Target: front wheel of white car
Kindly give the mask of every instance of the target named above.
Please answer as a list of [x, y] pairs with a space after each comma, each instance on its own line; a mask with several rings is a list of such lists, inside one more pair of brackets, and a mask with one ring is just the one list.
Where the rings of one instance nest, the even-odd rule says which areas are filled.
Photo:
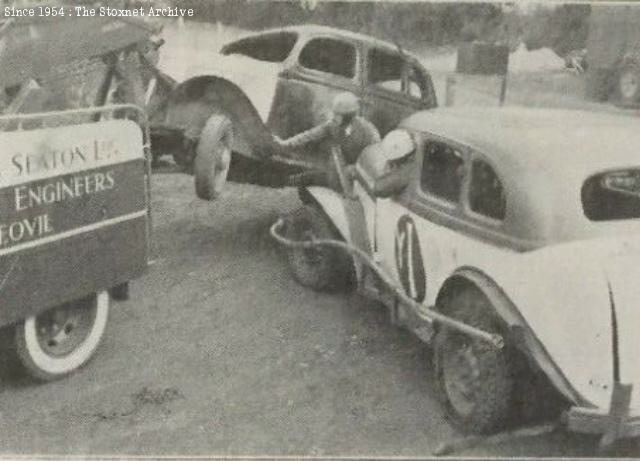
[[[314, 248], [293, 248], [289, 250], [289, 264], [296, 279], [303, 285], [319, 291], [325, 290], [346, 291], [353, 285], [353, 262], [349, 254], [338, 248], [326, 246], [318, 246]], [[305, 205], [299, 209], [289, 218], [287, 234], [289, 238], [298, 241], [307, 241], [320, 239], [341, 240], [341, 236], [335, 229], [330, 221], [318, 207], [311, 205]]]
[[14, 335], [18, 359], [29, 375], [39, 380], [50, 381], [63, 377], [87, 363], [98, 347], [106, 328], [110, 303], [110, 297], [107, 291], [102, 291], [94, 295], [58, 307], [28, 318], [16, 326]]
[[[447, 328], [441, 328], [436, 339], [436, 371], [438, 388], [447, 412], [453, 423], [465, 433], [489, 433], [504, 427], [511, 415], [515, 384], [513, 356], [508, 346], [498, 349], [486, 342]], [[465, 287], [448, 297], [442, 306], [447, 314], [463, 322], [490, 332], [499, 332], [500, 328], [493, 314], [493, 310], [489, 301], [483, 293], [472, 287]]]
[[195, 187], [197, 197], [204, 200], [212, 201], [219, 197], [225, 186], [230, 167], [234, 135], [232, 122], [226, 116], [219, 114], [214, 114], [207, 121], [202, 131], [196, 147], [196, 153], [194, 163]]

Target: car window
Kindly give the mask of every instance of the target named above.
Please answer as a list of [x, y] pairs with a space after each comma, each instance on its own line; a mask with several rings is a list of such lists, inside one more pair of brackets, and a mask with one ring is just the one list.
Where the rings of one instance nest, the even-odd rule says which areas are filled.
[[299, 62], [303, 67], [345, 77], [350, 78], [355, 77], [356, 59], [356, 49], [350, 44], [337, 40], [326, 38], [316, 38], [310, 40], [305, 46], [301, 52], [299, 58]]
[[625, 170], [599, 174], [587, 179], [582, 187], [581, 196], [584, 213], [591, 221], [603, 221], [633, 219], [640, 218], [640, 170]]
[[247, 38], [230, 44], [223, 48], [222, 53], [226, 55], [231, 54], [239, 54], [247, 56], [257, 60], [271, 62], [282, 62], [288, 57], [297, 40], [297, 34], [290, 32], [277, 33], [256, 37]]
[[461, 153], [445, 143], [437, 142], [428, 142], [425, 147], [425, 151], [421, 176], [421, 186], [423, 191], [437, 197], [451, 202], [455, 202], [459, 201], [464, 173], [464, 159]]
[[374, 48], [369, 51], [368, 56], [368, 81], [370, 85], [380, 87], [392, 91], [399, 92], [403, 92], [403, 77], [404, 61], [400, 55], [386, 51]]
[[469, 189], [469, 207], [474, 212], [496, 220], [503, 220], [506, 213], [506, 201], [502, 184], [494, 170], [489, 164], [481, 160], [474, 160], [472, 164], [471, 175], [471, 179]]

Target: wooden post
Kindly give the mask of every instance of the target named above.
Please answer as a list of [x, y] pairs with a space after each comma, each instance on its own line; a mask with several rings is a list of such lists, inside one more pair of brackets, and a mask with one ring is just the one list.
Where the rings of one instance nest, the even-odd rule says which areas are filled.
[[455, 95], [455, 77], [452, 75], [447, 75], [446, 79], [445, 102], [445, 106], [449, 107], [454, 105]]
[[499, 101], [500, 106], [504, 105], [504, 103], [506, 99], [507, 81], [507, 74], [506, 72], [503, 76], [502, 74]]

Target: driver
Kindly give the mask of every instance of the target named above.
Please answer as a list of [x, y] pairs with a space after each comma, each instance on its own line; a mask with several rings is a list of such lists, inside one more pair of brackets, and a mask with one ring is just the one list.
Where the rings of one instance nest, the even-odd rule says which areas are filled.
[[337, 190], [342, 190], [344, 185], [340, 175], [350, 175], [350, 167], [356, 163], [358, 157], [365, 147], [380, 141], [380, 134], [373, 124], [358, 114], [360, 110], [360, 103], [357, 97], [350, 93], [345, 92], [337, 95], [332, 102], [332, 115], [329, 120], [319, 125], [285, 140], [279, 138], [275, 135], [274, 141], [279, 152], [286, 154], [300, 151], [312, 144], [328, 140], [335, 162], [342, 163], [340, 166], [336, 165], [327, 172], [307, 173], [298, 177], [295, 185], [304, 186], [313, 184], [322, 185], [327, 185]]

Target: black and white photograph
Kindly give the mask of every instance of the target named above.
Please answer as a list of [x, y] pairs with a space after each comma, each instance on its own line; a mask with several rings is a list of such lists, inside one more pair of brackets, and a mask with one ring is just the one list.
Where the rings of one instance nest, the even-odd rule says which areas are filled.
[[640, 459], [640, 2], [350, 0], [0, 0], [0, 459], [586, 459]]

